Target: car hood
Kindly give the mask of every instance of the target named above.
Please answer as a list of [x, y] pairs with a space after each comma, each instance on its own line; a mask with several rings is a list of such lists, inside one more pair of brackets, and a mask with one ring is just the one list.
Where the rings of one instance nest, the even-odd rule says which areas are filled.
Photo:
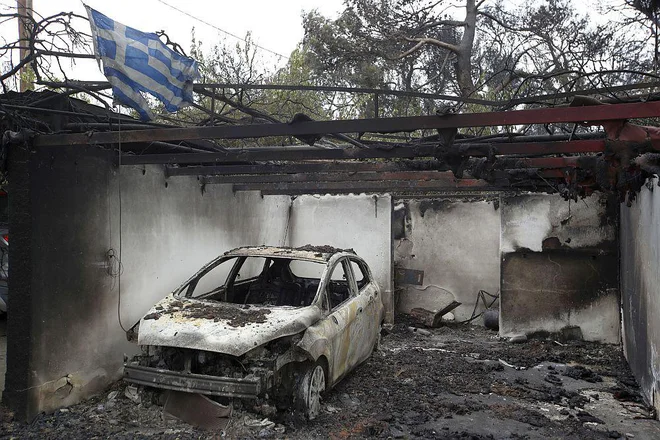
[[202, 350], [240, 356], [254, 348], [276, 339], [302, 332], [321, 318], [321, 310], [316, 306], [300, 307], [280, 306], [264, 307], [199, 300], [170, 295], [155, 305], [141, 320], [138, 333], [138, 345], [168, 346]]

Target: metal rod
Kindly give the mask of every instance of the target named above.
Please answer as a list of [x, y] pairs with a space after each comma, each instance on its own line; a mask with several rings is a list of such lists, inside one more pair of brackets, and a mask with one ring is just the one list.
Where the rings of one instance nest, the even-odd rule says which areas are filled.
[[[286, 161], [328, 160], [406, 158], [432, 157], [437, 153], [434, 145], [422, 145], [420, 146], [399, 146], [385, 149], [375, 148], [362, 149], [358, 148], [332, 149], [297, 148], [281, 149], [274, 148], [232, 149], [217, 153], [140, 155], [126, 156], [123, 160], [123, 164], [128, 165], [155, 164], [192, 164], [213, 163], [218, 164], [234, 162], [269, 161], [273, 160]], [[492, 154], [501, 155], [534, 155], [538, 156], [560, 154], [592, 153], [606, 151], [606, 140], [586, 140], [584, 141], [536, 143], [501, 144], [493, 145], [485, 144], [463, 145], [455, 150], [459, 155], [467, 156], [484, 157]], [[655, 141], [656, 148], [660, 149], [660, 141]]]
[[[454, 183], [457, 181], [452, 172], [438, 171], [398, 171], [394, 172], [369, 172], [347, 173], [306, 173], [284, 174], [236, 175], [214, 176], [207, 176], [200, 178], [204, 184], [226, 184], [230, 183], [243, 184], [256, 184], [305, 182], [311, 184], [311, 182], [350, 182], [399, 181], [415, 181], [420, 182], [425, 181], [448, 182]], [[498, 170], [489, 174], [495, 179], [508, 179], [517, 172], [523, 175], [533, 172], [544, 178], [564, 178], [562, 170], [539, 170], [531, 168], [511, 170]], [[468, 181], [471, 179], [459, 179], [459, 181]]]
[[448, 178], [441, 181], [394, 180], [390, 181], [360, 182], [290, 182], [261, 184], [257, 183], [241, 184], [236, 184], [232, 186], [237, 191], [248, 190], [303, 190], [308, 191], [329, 190], [352, 190], [368, 188], [372, 190], [386, 191], [392, 189], [425, 190], [438, 189], [454, 189], [477, 188], [482, 189], [485, 187], [494, 186], [485, 181], [474, 179], [462, 179]]
[[[265, 189], [259, 190], [262, 195], [287, 195], [294, 196], [316, 194], [327, 194], [331, 195], [342, 194], [358, 194], [362, 193], [373, 194], [390, 194], [402, 198], [408, 197], [421, 198], [430, 198], [438, 196], [447, 197], [484, 196], [492, 196], [504, 192], [519, 192], [520, 190], [537, 191], [552, 193], [556, 192], [555, 188], [545, 185], [529, 185], [526, 187], [517, 188], [507, 187], [499, 187], [494, 185], [489, 187], [465, 188], [421, 188], [417, 189], [411, 188], [392, 188], [386, 189], [363, 186], [357, 186], [347, 189], [329, 189], [323, 188], [314, 190], [306, 189]], [[234, 186], [234, 191], [255, 191], [257, 190], [238, 189]]]
[[434, 180], [446, 182], [454, 182], [455, 179], [452, 172], [424, 171], [401, 171], [399, 172], [370, 172], [348, 173], [307, 173], [264, 175], [242, 175], [220, 176], [211, 176], [203, 177], [202, 181], [207, 184], [247, 183], [268, 183], [291, 182], [339, 182], [372, 181], [401, 180]]
[[[389, 118], [300, 122], [293, 124], [278, 123], [237, 126], [190, 127], [162, 130], [122, 131], [122, 143], [136, 142], [205, 139], [229, 139], [258, 138], [274, 136], [290, 136], [323, 135], [339, 133], [383, 132], [388, 133], [428, 129], [497, 126], [549, 123], [599, 121], [654, 117], [660, 116], [660, 102], [633, 103], [583, 107], [570, 107], [463, 114], [452, 114], [441, 116], [424, 116]], [[80, 134], [42, 135], [34, 139], [34, 146], [63, 145], [76, 145], [116, 143], [118, 139], [118, 132], [102, 132], [89, 135]]]
[[[595, 88], [517, 98], [506, 101], [497, 101], [477, 99], [467, 99], [456, 96], [421, 92], [380, 89], [322, 86], [266, 84], [216, 83], [200, 83], [193, 85], [196, 90], [203, 88], [221, 88], [267, 90], [281, 90], [304, 91], [360, 93], [369, 94], [377, 93], [380, 95], [424, 98], [438, 100], [472, 103], [496, 107], [504, 107], [527, 103], [568, 98], [578, 95], [593, 95], [606, 93], [611, 94], [615, 92], [648, 89], [660, 87], [660, 81], [645, 82], [616, 86]], [[94, 84], [107, 84], [107, 82], [91, 81], [82, 81], [79, 83]], [[90, 54], [72, 54], [84, 58], [88, 58]]]
[[323, 172], [363, 172], [376, 171], [437, 170], [445, 171], [449, 169], [446, 165], [436, 160], [424, 160], [418, 161], [407, 160], [403, 161], [393, 161], [372, 163], [368, 162], [337, 162], [293, 163], [273, 165], [269, 163], [208, 166], [167, 167], [168, 176], [206, 175], [265, 174], [306, 173]]

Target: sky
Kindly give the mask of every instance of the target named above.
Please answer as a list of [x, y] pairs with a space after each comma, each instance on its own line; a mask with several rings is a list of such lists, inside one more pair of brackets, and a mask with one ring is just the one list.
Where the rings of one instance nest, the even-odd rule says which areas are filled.
[[[117, 21], [145, 32], [165, 31], [171, 39], [188, 51], [191, 43], [191, 29], [195, 27], [196, 39], [203, 42], [205, 47], [210, 47], [226, 38], [227, 42], [232, 44], [239, 41], [174, 9], [177, 8], [214, 26], [242, 38], [250, 31], [255, 43], [271, 51], [287, 56], [294, 50], [303, 37], [302, 18], [303, 11], [317, 10], [327, 16], [336, 16], [342, 8], [343, 0], [85, 0], [86, 4]], [[81, 0], [33, 0], [33, 9], [43, 16], [65, 11], [72, 11], [81, 15], [87, 15]], [[94, 60], [80, 61], [71, 69], [72, 79], [87, 80], [102, 80], [102, 76]], [[0, 24], [0, 36], [9, 41], [14, 41], [17, 34], [16, 19]], [[286, 59], [262, 50], [264, 61], [279, 68], [286, 63]], [[16, 6], [15, 0], [0, 0], [0, 7]], [[89, 33], [88, 23], [80, 21], [79, 28]]]
[[[220, 42], [234, 44], [240, 40], [220, 32], [217, 28], [243, 38], [250, 31], [255, 43], [266, 49], [258, 52], [265, 68], [271, 71], [286, 64], [287, 56], [294, 50], [303, 37], [302, 13], [317, 10], [327, 17], [336, 17], [343, 8], [343, 0], [85, 0], [89, 6], [119, 22], [146, 32], [164, 31], [188, 52], [191, 44], [191, 32], [194, 26], [197, 40], [202, 42], [207, 49]], [[34, 11], [44, 16], [64, 11], [72, 11], [81, 15], [86, 15], [82, 0], [33, 0]], [[105, 79], [94, 60], [76, 60], [75, 65], [64, 65], [70, 79], [99, 81]], [[596, 4], [621, 0], [573, 0], [575, 7], [582, 12], [592, 12], [592, 18], [607, 20], [605, 16], [598, 17]], [[17, 20], [10, 20], [0, 24], [0, 37], [13, 42], [17, 37]], [[0, 0], [0, 8], [6, 11], [8, 6], [15, 7], [17, 0]], [[89, 23], [79, 20], [76, 27], [89, 33]], [[6, 59], [0, 59], [2, 70], [8, 70]], [[510, 5], [522, 0], [506, 0], [505, 4]], [[456, 13], [461, 16], [464, 12], [459, 8]], [[14, 63], [18, 58], [18, 54], [14, 54]], [[284, 55], [277, 57], [272, 52]]]

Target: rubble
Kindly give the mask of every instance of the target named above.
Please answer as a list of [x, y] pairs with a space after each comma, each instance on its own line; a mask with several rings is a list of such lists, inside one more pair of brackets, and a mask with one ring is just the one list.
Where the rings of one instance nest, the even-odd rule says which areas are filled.
[[528, 340], [527, 335], [522, 334], [520, 335], [515, 335], [508, 338], [508, 342], [513, 343], [522, 343], [527, 341]]
[[222, 405], [201, 394], [187, 393], [169, 390], [164, 393], [165, 397], [164, 412], [195, 427], [206, 430], [213, 431], [221, 431], [225, 429], [229, 423], [232, 412], [232, 406]]
[[207, 432], [163, 415], [163, 394], [138, 386], [139, 404], [130, 399], [126, 384], [120, 382], [103, 395], [49, 415], [41, 415], [30, 425], [8, 420], [12, 416], [0, 411], [0, 438], [157, 438], [197, 439], [212, 436], [231, 438], [278, 438], [301, 439], [396, 438], [487, 439], [500, 438], [555, 439], [660, 438], [660, 427], [657, 421], [646, 419], [655, 415], [642, 401], [636, 384], [618, 346], [576, 341], [558, 345], [553, 341], [532, 339], [523, 344], [510, 344], [482, 327], [452, 324], [429, 330], [429, 336], [418, 337], [409, 330], [414, 321], [403, 315], [382, 340], [381, 349], [324, 396], [319, 416], [312, 422], [303, 423], [290, 411], [276, 411], [263, 400], [234, 401], [230, 423], [222, 430]]
[[442, 325], [443, 317], [457, 307], [461, 305], [461, 303], [453, 300], [450, 304], [440, 310], [433, 310], [433, 311], [422, 308], [413, 308], [409, 314], [421, 322], [427, 327], [432, 328], [436, 328]]

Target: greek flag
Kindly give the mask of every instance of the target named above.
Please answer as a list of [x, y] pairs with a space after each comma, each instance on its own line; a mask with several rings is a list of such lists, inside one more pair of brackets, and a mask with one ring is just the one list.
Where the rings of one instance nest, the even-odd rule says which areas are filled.
[[135, 109], [144, 121], [154, 118], [142, 93], [148, 93], [160, 100], [168, 112], [175, 112], [193, 101], [192, 94], [193, 80], [199, 77], [197, 61], [178, 54], [163, 43], [156, 34], [142, 32], [119, 23], [91, 8], [85, 5], [89, 18], [97, 60], [103, 61], [103, 72], [111, 85], [116, 100]]

